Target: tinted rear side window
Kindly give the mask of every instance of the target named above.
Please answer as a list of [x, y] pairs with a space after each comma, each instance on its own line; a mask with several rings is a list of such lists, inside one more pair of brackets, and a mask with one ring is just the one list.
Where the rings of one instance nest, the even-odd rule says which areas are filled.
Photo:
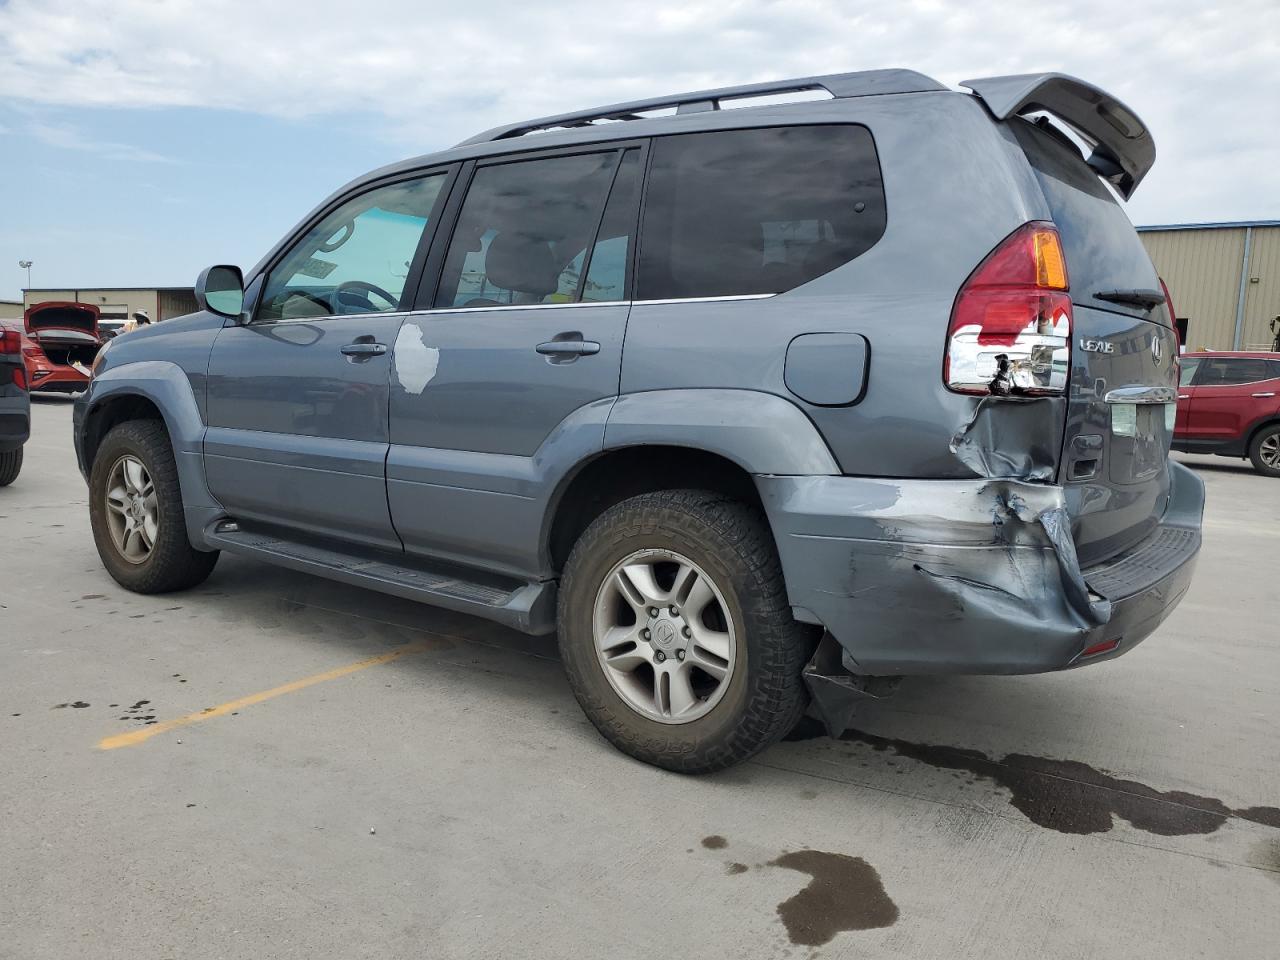
[[1272, 379], [1280, 376], [1280, 363], [1260, 358], [1237, 358], [1219, 357], [1206, 360], [1195, 382], [1199, 386], [1222, 386], [1257, 382]]
[[641, 237], [637, 299], [664, 299], [780, 293], [807, 282], [863, 254], [880, 239], [887, 221], [879, 162], [869, 130], [856, 124], [766, 128], [655, 138]]
[[595, 234], [620, 155], [616, 151], [502, 163], [477, 169], [454, 230], [435, 303], [436, 307], [470, 307], [575, 302], [578, 298], [579, 279], [586, 251]]

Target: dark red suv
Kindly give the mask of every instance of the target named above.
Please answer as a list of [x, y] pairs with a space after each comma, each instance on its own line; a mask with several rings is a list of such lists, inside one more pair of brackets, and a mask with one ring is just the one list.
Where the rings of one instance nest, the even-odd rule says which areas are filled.
[[1180, 451], [1249, 458], [1257, 471], [1267, 476], [1280, 477], [1280, 353], [1250, 352], [1186, 353], [1181, 359], [1181, 374], [1173, 448]]

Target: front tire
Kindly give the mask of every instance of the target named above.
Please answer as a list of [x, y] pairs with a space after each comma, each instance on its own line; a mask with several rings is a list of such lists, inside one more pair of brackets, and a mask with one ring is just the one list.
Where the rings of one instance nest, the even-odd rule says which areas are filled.
[[1280, 424], [1274, 424], [1263, 429], [1252, 440], [1249, 453], [1252, 464], [1256, 471], [1266, 476], [1280, 477]]
[[91, 470], [89, 485], [91, 527], [100, 558], [110, 575], [122, 586], [136, 593], [153, 594], [187, 589], [204, 581], [214, 569], [219, 553], [195, 550], [187, 536], [175, 459], [164, 424], [154, 420], [134, 420], [113, 427], [100, 444]]
[[650, 492], [616, 504], [595, 520], [577, 541], [565, 567], [559, 598], [559, 645], [570, 686], [587, 716], [603, 736], [628, 755], [660, 767], [684, 773], [709, 773], [736, 764], [779, 740], [794, 727], [808, 703], [801, 672], [813, 648], [815, 633], [792, 618], [770, 529], [759, 511], [722, 494], [695, 490]]
[[0, 487], [7, 486], [14, 482], [20, 473], [23, 461], [23, 448], [19, 447], [13, 451], [0, 452]]

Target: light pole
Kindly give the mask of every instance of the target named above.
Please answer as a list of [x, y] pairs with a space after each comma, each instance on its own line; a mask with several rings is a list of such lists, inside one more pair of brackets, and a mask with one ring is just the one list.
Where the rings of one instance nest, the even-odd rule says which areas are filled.
[[30, 271], [34, 261], [28, 260], [20, 260], [18, 263], [19, 267], [25, 269], [27, 272], [27, 286], [29, 290], [31, 287], [31, 276]]

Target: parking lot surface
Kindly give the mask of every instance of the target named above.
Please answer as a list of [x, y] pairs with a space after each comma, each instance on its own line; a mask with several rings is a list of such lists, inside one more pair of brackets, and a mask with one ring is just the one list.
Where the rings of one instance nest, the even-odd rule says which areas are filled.
[[1280, 953], [1280, 487], [1237, 461], [1187, 457], [1209, 485], [1204, 548], [1193, 588], [1168, 623], [1127, 657], [1092, 668], [1041, 677], [908, 679], [893, 700], [867, 708], [838, 742], [802, 726], [793, 739], [724, 774], [692, 779], [646, 767], [612, 750], [585, 721], [562, 678], [553, 642], [529, 639], [484, 622], [226, 556], [200, 589], [149, 598], [122, 591], [101, 568], [89, 532], [85, 490], [71, 451], [69, 402], [37, 401], [23, 474], [0, 498], [0, 957], [33, 958], [803, 957], [1274, 958]]

